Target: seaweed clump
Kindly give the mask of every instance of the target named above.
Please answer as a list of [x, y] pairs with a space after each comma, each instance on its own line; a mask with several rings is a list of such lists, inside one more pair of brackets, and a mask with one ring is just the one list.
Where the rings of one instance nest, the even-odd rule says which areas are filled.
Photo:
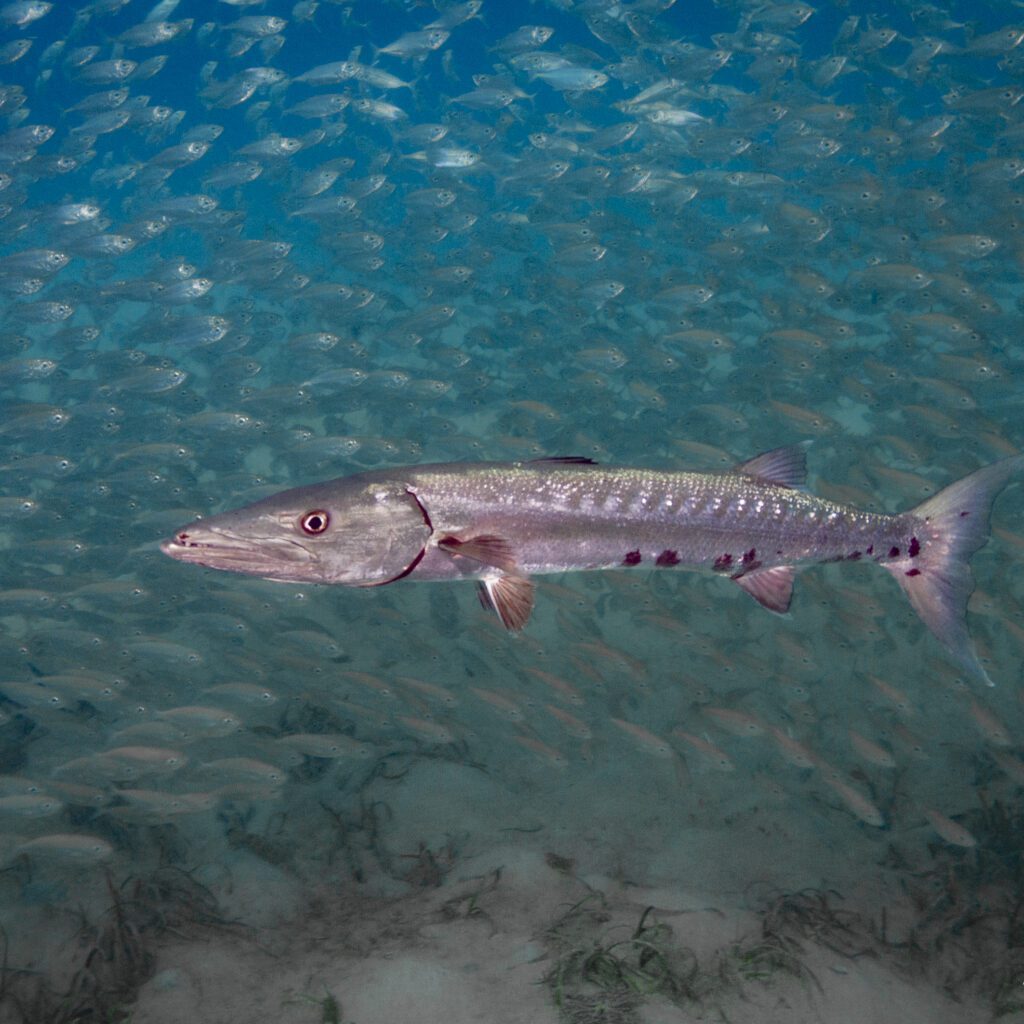
[[576, 1024], [634, 1024], [642, 998], [659, 994], [675, 1002], [693, 1001], [700, 995], [695, 985], [700, 971], [695, 953], [675, 942], [672, 929], [667, 923], [654, 920], [652, 907], [646, 907], [630, 934], [620, 937], [615, 936], [616, 928], [602, 929], [611, 919], [602, 893], [592, 892], [566, 912], [547, 933], [547, 939], [559, 952], [554, 964], [545, 977], [564, 1020]]
[[128, 1021], [138, 989], [155, 974], [155, 942], [163, 934], [236, 927], [220, 915], [215, 897], [186, 871], [165, 866], [146, 877], [129, 877], [117, 886], [108, 873], [106, 883], [111, 903], [96, 921], [83, 920], [78, 933], [78, 947], [69, 985], [64, 991], [57, 991], [42, 976], [11, 964], [6, 939], [0, 969], [0, 1020], [25, 1024], [75, 1024], [86, 1021], [100, 1021], [111, 1024]]
[[976, 848], [965, 849], [937, 843], [931, 846], [932, 863], [925, 869], [908, 873], [904, 886], [918, 915], [904, 937], [890, 946], [902, 950], [911, 969], [926, 976], [957, 1000], [972, 996], [989, 1001], [995, 1019], [1024, 1011], [1024, 806], [989, 800], [980, 790], [981, 806], [958, 816], [977, 842]]

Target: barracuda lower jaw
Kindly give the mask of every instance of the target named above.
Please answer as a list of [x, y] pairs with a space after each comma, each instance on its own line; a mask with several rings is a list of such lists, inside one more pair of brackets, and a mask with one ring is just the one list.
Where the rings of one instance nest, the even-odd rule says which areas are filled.
[[263, 541], [256, 544], [247, 539], [239, 539], [217, 533], [191, 533], [182, 531], [169, 540], [162, 543], [161, 548], [165, 554], [185, 560], [204, 560], [215, 559], [226, 562], [236, 562], [261, 563], [270, 558], [291, 563], [309, 563], [314, 561], [309, 551], [300, 545], [287, 541]]

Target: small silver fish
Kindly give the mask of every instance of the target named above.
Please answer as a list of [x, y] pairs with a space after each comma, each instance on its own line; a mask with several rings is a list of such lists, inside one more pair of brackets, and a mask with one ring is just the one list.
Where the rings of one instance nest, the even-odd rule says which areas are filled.
[[380, 470], [288, 490], [248, 506], [189, 524], [160, 546], [164, 553], [179, 560], [286, 582], [376, 586], [403, 580], [478, 580], [482, 602], [512, 631], [525, 627], [533, 607], [532, 575], [641, 566], [706, 570], [730, 578], [770, 611], [788, 611], [796, 569], [813, 564], [844, 561], [874, 561], [892, 573], [927, 626], [962, 665], [991, 685], [971, 645], [964, 616], [973, 581], [967, 560], [987, 541], [989, 510], [996, 495], [1024, 466], [1024, 455], [1013, 456], [972, 473], [909, 511], [894, 515], [870, 512], [812, 496], [800, 489], [805, 479], [805, 444], [771, 450], [722, 474], [605, 468], [580, 457], [541, 459], [527, 462], [438, 464]]

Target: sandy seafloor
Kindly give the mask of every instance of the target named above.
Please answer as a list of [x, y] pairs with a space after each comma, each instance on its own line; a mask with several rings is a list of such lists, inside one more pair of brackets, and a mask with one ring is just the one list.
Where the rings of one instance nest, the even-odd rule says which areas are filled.
[[[407, 851], [411, 884], [353, 887], [343, 874], [327, 870], [321, 883], [306, 887], [243, 853], [233, 865], [224, 909], [254, 926], [243, 933], [161, 939], [155, 977], [142, 988], [130, 1020], [162, 1024], [326, 1021], [323, 998], [330, 993], [353, 1024], [388, 1024], [398, 1021], [534, 1024], [559, 1021], [548, 976], [569, 950], [605, 947], [632, 964], [638, 959], [628, 943], [643, 913], [673, 934], [653, 941], [680, 952], [672, 965], [695, 989], [694, 998], [655, 991], [628, 998], [602, 985], [566, 985], [573, 995], [595, 999], [589, 1014], [581, 1002], [569, 1020], [671, 1022], [714, 1020], [771, 1024], [851, 1021], [935, 1024], [992, 1020], [991, 1006], [944, 992], [938, 978], [900, 951], [882, 951], [866, 930], [887, 907], [895, 934], [907, 902], [894, 875], [823, 846], [812, 815], [782, 826], [765, 805], [739, 790], [718, 810], [729, 826], [708, 827], [697, 813], [677, 814], [671, 770], [660, 774], [660, 786], [641, 793], [594, 778], [543, 779], [531, 791], [468, 767], [425, 762], [398, 783], [384, 785], [396, 821], [385, 839], [390, 849]], [[782, 893], [806, 891], [811, 905], [822, 892], [839, 914], [864, 915], [846, 931], [824, 929], [820, 938], [796, 920], [778, 951], [745, 961], [765, 945], [761, 908]], [[452, 843], [454, 864], [440, 855], [443, 881], [415, 854], [422, 843], [442, 852]], [[470, 837], [452, 841], [453, 830]], [[1014, 1012], [1000, 1020], [1024, 1019]]]

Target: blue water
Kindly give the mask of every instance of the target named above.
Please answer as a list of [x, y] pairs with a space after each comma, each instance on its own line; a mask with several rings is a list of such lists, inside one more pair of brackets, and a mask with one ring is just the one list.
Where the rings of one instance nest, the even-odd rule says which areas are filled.
[[[620, 884], [638, 906], [719, 906], [740, 917], [729, 941], [758, 932], [774, 904], [749, 893], [841, 892], [865, 948], [922, 987], [926, 1019], [982, 1020], [1014, 1011], [1019, 958], [1022, 590], [1023, 526], [1017, 489], [996, 502], [993, 542], [976, 555], [969, 628], [996, 689], [964, 677], [884, 575], [855, 565], [802, 572], [790, 614], [771, 617], [725, 581], [684, 574], [597, 574], [542, 580], [529, 629], [507, 636], [466, 585], [401, 584], [372, 591], [278, 585], [173, 563], [157, 544], [188, 521], [300, 484], [393, 464], [578, 455], [610, 463], [720, 471], [769, 448], [810, 438], [811, 490], [864, 508], [904, 510], [971, 470], [1021, 449], [1021, 50], [1017, 6], [821, 5], [804, 19], [800, 4], [486, 3], [438, 48], [408, 60], [375, 52], [440, 16], [425, 3], [245, 7], [180, 2], [163, 20], [194, 22], [167, 43], [142, 49], [118, 41], [150, 14], [144, 5], [66, 4], [19, 28], [17, 4], [0, 10], [3, 44], [32, 39], [29, 51], [0, 70], [0, 776], [0, 922], [7, 940], [0, 1020], [196, 1020], [168, 935], [200, 958], [243, 924], [284, 940], [327, 890], [379, 924], [384, 905], [429, 918], [460, 884], [505, 865], [505, 881], [479, 898], [498, 935], [532, 911], [522, 944], [493, 962], [538, 964], [529, 982], [494, 983], [493, 1020], [504, 1022], [527, 990], [550, 1020], [631, 1020], [651, 992], [679, 1013], [724, 1006], [722, 992], [603, 984], [623, 999], [619, 1018], [557, 997], [559, 905]], [[558, 90], [497, 45], [525, 23], [554, 30], [537, 51], [607, 77], [591, 91]], [[345, 1020], [397, 1019], [396, 1003], [375, 1015], [361, 989], [390, 990], [367, 946], [335, 936], [351, 966]], [[293, 81], [313, 67], [346, 59], [399, 76], [407, 87]], [[89, 137], [76, 103], [124, 87], [128, 123]], [[96, 84], [81, 77], [97, 61], [167, 59], [154, 75]], [[265, 1020], [327, 1020], [317, 980], [304, 1003], [266, 995]], [[743, 973], [730, 1020], [770, 1019], [750, 1001], [762, 966]], [[227, 28], [236, 19], [275, 15], [288, 24], [261, 41]], [[289, 111], [321, 93], [345, 96], [343, 111], [315, 120]], [[277, 72], [237, 104], [226, 90], [254, 67]], [[218, 184], [227, 166], [249, 160], [260, 173], [248, 183]], [[463, 98], [479, 87], [506, 91], [509, 102], [487, 107]], [[439, 994], [421, 1004], [423, 1019], [455, 1019]], [[192, 163], [168, 149], [198, 137], [210, 144]], [[442, 146], [469, 152], [471, 167], [440, 167]], [[247, 149], [276, 136], [294, 141], [287, 156]], [[100, 234], [131, 238], [123, 255], [98, 252]], [[768, 985], [800, 974], [777, 952]], [[698, 951], [708, 977], [728, 941]], [[399, 120], [359, 109], [364, 100], [394, 104]], [[829, 986], [823, 1019], [842, 1017]], [[337, 175], [315, 196], [310, 174]], [[65, 254], [58, 270], [37, 249]], [[23, 129], [49, 126], [34, 146]]]

